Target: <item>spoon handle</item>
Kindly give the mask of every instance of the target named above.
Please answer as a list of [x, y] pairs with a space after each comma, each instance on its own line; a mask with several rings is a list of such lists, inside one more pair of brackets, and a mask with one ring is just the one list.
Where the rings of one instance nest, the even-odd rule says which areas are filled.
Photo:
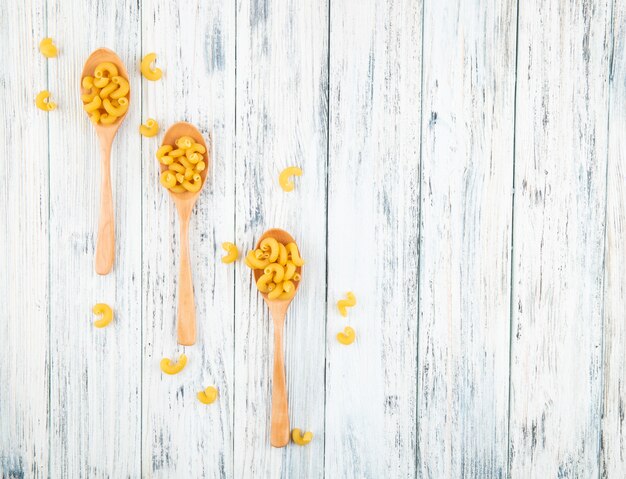
[[101, 180], [100, 203], [100, 210], [97, 241], [95, 259], [95, 269], [97, 274], [102, 275], [108, 274], [111, 270], [114, 262], [115, 252], [114, 216], [110, 168], [111, 142], [105, 140], [100, 142], [101, 158]]
[[286, 311], [282, 315], [273, 313], [274, 319], [274, 361], [272, 391], [272, 402], [271, 419], [270, 442], [273, 447], [283, 447], [287, 445], [289, 441], [289, 428], [288, 405], [285, 370], [283, 346], [284, 315]]
[[191, 345], [195, 344], [196, 338], [196, 319], [191, 266], [190, 262], [188, 232], [189, 222], [189, 215], [183, 215], [180, 220], [180, 236], [181, 248], [179, 278], [178, 305], [177, 317], [178, 339], [179, 344], [184, 345]]

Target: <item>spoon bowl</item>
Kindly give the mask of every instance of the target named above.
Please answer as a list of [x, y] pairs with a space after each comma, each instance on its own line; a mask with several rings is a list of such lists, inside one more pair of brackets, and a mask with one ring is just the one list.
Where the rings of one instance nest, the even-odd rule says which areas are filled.
[[[268, 237], [272, 237], [284, 245], [286, 245], [292, 242], [295, 243], [294, 237], [282, 229], [274, 228], [266, 231], [259, 239], [255, 247], [256, 249], [260, 248], [261, 242]], [[295, 296], [288, 300], [272, 299], [268, 299], [268, 293], [260, 293], [270, 308], [270, 304], [286, 304], [288, 306], [295, 297]], [[255, 283], [264, 272], [263, 270], [254, 270]], [[296, 294], [299, 287], [300, 281], [294, 282]], [[296, 273], [301, 274], [301, 268], [299, 265], [296, 269]]]
[[[269, 299], [266, 292], [261, 294], [269, 309], [274, 328], [274, 358], [272, 392], [272, 404], [270, 438], [270, 444], [274, 447], [283, 447], [288, 444], [290, 430], [288, 412], [288, 403], [284, 360], [283, 339], [284, 326], [288, 308], [294, 297], [286, 300], [274, 299]], [[282, 229], [269, 229], [259, 239], [256, 245], [257, 249], [265, 238], [270, 237], [285, 245], [295, 241], [291, 235]], [[254, 270], [255, 283], [263, 273], [263, 270]], [[296, 293], [299, 287], [300, 281], [294, 282]], [[301, 267], [297, 267], [296, 272], [301, 274]]]
[[[99, 139], [101, 156], [101, 176], [100, 209], [95, 261], [95, 269], [98, 274], [105, 275], [111, 271], [115, 256], [115, 239], [114, 214], [110, 170], [110, 157], [113, 140], [127, 113], [128, 109], [124, 114], [119, 117], [115, 122], [109, 125], [98, 124], [94, 126]], [[103, 62], [112, 62], [118, 69], [119, 74], [128, 80], [128, 73], [122, 61], [116, 53], [106, 48], [99, 48], [92, 53], [85, 62], [80, 81], [80, 90], [82, 95], [88, 91], [82, 86], [83, 78], [92, 74], [96, 66]], [[128, 96], [129, 104], [131, 91], [129, 88]]]
[[[196, 340], [196, 323], [195, 306], [189, 249], [188, 230], [192, 210], [204, 186], [210, 162], [210, 152], [201, 133], [191, 124], [184, 122], [180, 122], [171, 126], [165, 134], [162, 145], [174, 145], [177, 139], [183, 136], [189, 136], [196, 142], [205, 147], [206, 151], [204, 160], [206, 165], [204, 170], [199, 173], [202, 179], [201, 188], [196, 192], [187, 191], [179, 193], [172, 192], [168, 189], [178, 211], [180, 222], [180, 242], [181, 246], [178, 293], [177, 328], [178, 342], [182, 345], [194, 345]], [[167, 165], [159, 163], [161, 172], [167, 169]]]

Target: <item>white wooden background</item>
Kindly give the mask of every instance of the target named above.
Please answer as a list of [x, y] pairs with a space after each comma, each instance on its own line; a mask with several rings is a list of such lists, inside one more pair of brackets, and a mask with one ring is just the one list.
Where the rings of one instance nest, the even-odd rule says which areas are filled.
[[[0, 7], [0, 473], [3, 478], [153, 477], [172, 478], [532, 478], [626, 478], [626, 3], [619, 0], [285, 0], [117, 0], [105, 1], [1, 0]], [[283, 227], [297, 238], [307, 262], [304, 281], [287, 319], [286, 357], [291, 424], [316, 433], [310, 446], [269, 447], [272, 332], [268, 314], [242, 262], [227, 267], [219, 262], [222, 241], [235, 241], [244, 251], [269, 227]], [[149, 116], [165, 127], [181, 119], [195, 123], [212, 143], [209, 179], [191, 221], [191, 243], [198, 322], [198, 345], [182, 348], [175, 341], [178, 224], [174, 206], [158, 183], [157, 139], [140, 138], [136, 128]], [[78, 83], [84, 59], [100, 45], [114, 49], [130, 68], [132, 106], [112, 150], [118, 258], [113, 273], [101, 278], [92, 270], [98, 210], [98, 149], [95, 135], [80, 106]], [[141, 80], [137, 66], [143, 54], [155, 51], [165, 76], [157, 83]], [[91, 306], [106, 301], [116, 309], [115, 324], [101, 331], [92, 327]], [[294, 163], [305, 170], [294, 192], [286, 195], [276, 184], [279, 170]], [[167, 378], [159, 371], [159, 359], [184, 352], [191, 358], [183, 374]], [[34, 94], [47, 87], [60, 106], [49, 115], [34, 108]], [[346, 321], [338, 315], [334, 302], [350, 289], [360, 301]], [[220, 389], [219, 401], [207, 408], [196, 401], [195, 392], [213, 383]], [[48, 61], [38, 53], [39, 39], [52, 35], [60, 49], [59, 57]], [[349, 323], [358, 333], [351, 347], [340, 346], [333, 336]]]

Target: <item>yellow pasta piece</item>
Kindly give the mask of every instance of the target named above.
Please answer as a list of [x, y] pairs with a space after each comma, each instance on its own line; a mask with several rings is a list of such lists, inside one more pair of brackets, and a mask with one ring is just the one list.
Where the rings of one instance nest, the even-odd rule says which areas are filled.
[[111, 115], [107, 113], [102, 113], [100, 116], [100, 122], [105, 125], [109, 125], [115, 123], [118, 119], [118, 117], [114, 115]]
[[200, 402], [207, 405], [212, 404], [216, 400], [218, 396], [218, 389], [212, 386], [209, 386], [204, 390], [197, 393], [197, 397]]
[[299, 282], [301, 278], [301, 276], [298, 272], [294, 273], [293, 278], [294, 281]]
[[183, 370], [187, 363], [187, 358], [185, 354], [181, 354], [177, 362], [178, 363], [174, 363], [168, 358], [163, 358], [160, 363], [160, 367], [163, 372], [167, 374], [172, 375], [179, 373]]
[[200, 172], [204, 170], [206, 167], [205, 162], [203, 161], [199, 161], [195, 166], [196, 171]]
[[286, 248], [290, 256], [291, 260], [296, 266], [300, 266], [304, 265], [304, 261], [300, 256], [298, 248], [296, 244], [292, 242], [286, 245]]
[[123, 115], [127, 112], [129, 101], [125, 98], [121, 98], [117, 101], [117, 105], [115, 104], [115, 100], [111, 101], [110, 99], [106, 98], [102, 101], [102, 105], [109, 115], [114, 115], [118, 117]]
[[356, 336], [354, 329], [348, 326], [344, 328], [343, 332], [339, 332], [336, 337], [338, 341], [342, 344], [346, 345], [350, 345], [355, 340]]
[[93, 124], [96, 125], [98, 124], [101, 116], [101, 114], [99, 110], [96, 110], [90, 114], [90, 119]]
[[302, 434], [300, 429], [296, 428], [292, 430], [292, 439], [295, 444], [302, 446], [309, 444], [313, 438], [313, 432], [308, 431]]
[[194, 143], [194, 139], [188, 136], [183, 136], [178, 138], [175, 142], [175, 144], [178, 148], [186, 150], [190, 148], [191, 148]]
[[268, 237], [263, 239], [260, 244], [260, 248], [264, 251], [270, 251], [269, 260], [271, 263], [275, 262], [278, 258], [279, 254], [279, 250], [278, 241], [274, 238]]
[[278, 244], [279, 249], [279, 253], [277, 261], [282, 266], [286, 266], [288, 258], [288, 253], [285, 246], [281, 243]]
[[114, 63], [110, 62], [103, 62], [99, 64], [94, 68], [94, 78], [111, 78], [114, 76], [118, 75], [118, 71], [117, 67]]
[[167, 188], [171, 188], [175, 186], [177, 182], [175, 175], [171, 173], [171, 171], [167, 170], [161, 174], [160, 178], [160, 182], [163, 186]]
[[141, 135], [147, 137], [153, 137], [157, 135], [159, 131], [159, 126], [157, 122], [153, 119], [149, 118], [145, 123], [140, 126], [139, 130]]
[[176, 158], [183, 156], [185, 153], [186, 152], [182, 149], [174, 149], [176, 150], [172, 150], [169, 152], [169, 156]]
[[222, 262], [227, 264], [232, 263], [238, 258], [239, 252], [235, 244], [230, 242], [222, 242], [222, 248], [228, 253], [221, 258]]
[[287, 261], [285, 267], [285, 269], [284, 280], [288, 280], [292, 279], [295, 273], [297, 268], [293, 262], [289, 261]]
[[201, 144], [197, 143], [193, 143], [186, 151], [186, 156], [188, 156], [196, 152], [202, 155], [206, 154], [206, 148]]
[[184, 156], [180, 156], [182, 157], [178, 157], [178, 161], [187, 169], [195, 170], [194, 169], [194, 164], [193, 164]]
[[169, 164], [169, 169], [177, 172], [178, 173], [184, 174], [185, 173], [185, 169], [184, 166], [179, 163], [175, 162], [170, 165]]
[[290, 291], [285, 291], [280, 294], [278, 298], [280, 300], [288, 300], [292, 299], [295, 295], [296, 294], [296, 290], [295, 288]]
[[86, 112], [90, 113], [100, 108], [102, 104], [102, 99], [98, 96], [94, 96], [91, 102], [84, 104], [83, 108]]
[[288, 293], [294, 291], [295, 289], [295, 285], [293, 282], [289, 280], [285, 280], [283, 283], [283, 288], [284, 292]]
[[341, 316], [346, 317], [347, 315], [347, 308], [356, 306], [356, 296], [351, 292], [347, 292], [347, 299], [342, 299], [337, 302], [337, 306]]
[[115, 64], [111, 62], [102, 62], [95, 67], [94, 72], [94, 77], [97, 78], [112, 77], [118, 75], [118, 70]]
[[57, 57], [57, 48], [53, 42], [52, 38], [44, 38], [39, 45], [40, 52], [47, 58], [52, 58]]
[[164, 145], [159, 148], [158, 149], [156, 153], [156, 158], [160, 160], [163, 157], [169, 153], [174, 149], [171, 145]]
[[257, 281], [256, 284], [259, 291], [263, 293], [269, 293], [270, 291], [269, 287], [268, 285], [273, 282], [272, 281], [273, 274], [271, 273], [266, 273], [262, 275], [261, 275]]
[[198, 192], [201, 188], [202, 184], [202, 180], [200, 176], [201, 175], [194, 175], [193, 179], [191, 181], [187, 180], [183, 181], [182, 184], [184, 188], [188, 191], [193, 192]]
[[109, 82], [105, 87], [100, 90], [99, 95], [103, 100], [109, 97], [110, 94], [115, 91], [118, 87], [116, 84]]
[[175, 175], [178, 183], [182, 184], [185, 181], [184, 174], [179, 173], [175, 173], [177, 174]]
[[186, 180], [190, 180], [194, 176], [194, 172], [193, 169], [189, 168], [186, 168], [185, 171], [184, 176]]
[[276, 287], [271, 291], [268, 294], [268, 299], [272, 300], [274, 299], [278, 299], [281, 294], [282, 292], [283, 294], [283, 288], [284, 286], [282, 282], [278, 283], [276, 283]]
[[56, 103], [49, 101], [51, 95], [49, 91], [43, 90], [37, 94], [35, 101], [37, 107], [44, 111], [51, 111], [57, 108]]
[[279, 183], [282, 189], [287, 192], [293, 191], [295, 185], [290, 179], [291, 176], [302, 176], [302, 169], [298, 167], [288, 167], [281, 172], [279, 176]]
[[100, 78], [95, 78], [93, 81], [94, 86], [98, 87], [99, 88], [103, 88], [109, 84], [110, 83], [110, 79], [106, 77], [102, 77]]
[[91, 76], [84, 76], [81, 83], [83, 88], [88, 89], [90, 89], [94, 87], [93, 80], [94, 82], [94, 78]]
[[284, 277], [284, 268], [280, 264], [276, 263], [272, 263], [264, 268], [264, 274], [273, 274], [273, 281], [277, 283], [282, 282]]
[[263, 269], [270, 264], [269, 260], [265, 259], [259, 259], [254, 255], [254, 251], [250, 251], [246, 257], [246, 261], [249, 266], [254, 269]]
[[112, 78], [111, 81], [114, 84], [118, 85], [118, 87], [115, 91], [110, 94], [111, 98], [115, 99], [119, 99], [126, 96], [129, 92], [130, 86], [128, 80], [121, 76], [117, 75]]
[[141, 72], [143, 76], [147, 79], [151, 81], [156, 81], [160, 79], [162, 75], [162, 70], [158, 68], [152, 68], [152, 64], [156, 58], [156, 53], [148, 53], [142, 60], [140, 66]]
[[85, 103], [90, 103], [95, 97], [99, 97], [99, 94], [101, 90], [100, 88], [94, 86], [90, 88], [90, 92], [85, 94], [81, 94], [81, 100]]
[[170, 188], [170, 192], [171, 191], [175, 193], [182, 193], [186, 191], [184, 187], [181, 185], [177, 185], [175, 186]]
[[203, 160], [203, 155], [197, 152], [193, 152], [191, 153], [186, 153], [186, 155], [188, 159], [191, 163], [196, 164]]
[[94, 326], [98, 328], [102, 328], [110, 324], [113, 319], [113, 312], [112, 308], [108, 305], [104, 303], [98, 303], [93, 306], [92, 310], [95, 315], [101, 316], [101, 318], [95, 321]]

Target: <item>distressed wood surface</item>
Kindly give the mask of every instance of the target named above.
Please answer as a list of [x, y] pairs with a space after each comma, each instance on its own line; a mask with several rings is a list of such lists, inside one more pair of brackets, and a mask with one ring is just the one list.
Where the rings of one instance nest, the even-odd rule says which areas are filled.
[[[50, 474], [58, 477], [110, 477], [136, 476], [140, 474], [141, 356], [141, 140], [136, 133], [140, 118], [141, 86], [136, 67], [140, 52], [140, 13], [135, 2], [119, 0], [92, 6], [76, 2], [61, 2], [48, 5], [48, 34], [58, 42], [59, 57], [48, 62], [50, 90], [57, 95], [59, 108], [50, 114], [50, 369]], [[97, 136], [82, 107], [79, 95], [80, 79], [84, 62], [92, 51], [103, 46], [116, 51], [127, 67], [131, 86], [131, 107], [113, 143], [111, 162], [116, 237], [116, 259], [113, 271], [107, 276], [95, 275], [94, 260], [99, 208], [100, 154]], [[115, 321], [104, 330], [93, 327], [92, 306], [100, 301], [111, 305], [115, 313]]]
[[426, 2], [424, 16], [424, 76], [423, 80], [420, 269], [419, 297], [418, 400], [419, 474], [423, 477], [505, 477], [507, 466], [508, 389], [510, 262], [512, 215], [513, 133], [516, 40], [516, 1], [487, 0], [479, 2]]
[[542, 2], [532, 1], [520, 5], [516, 115], [515, 179], [510, 384], [510, 473], [512, 477], [596, 477], [598, 473], [601, 417], [602, 377], [602, 330], [607, 141], [608, 88], [611, 6], [609, 1]]
[[[143, 138], [142, 145], [143, 180], [142, 253], [143, 292], [142, 473], [144, 477], [205, 477], [218, 478], [233, 477], [233, 432], [234, 268], [220, 263], [222, 241], [234, 241], [234, 93], [235, 10], [232, 2], [220, 1], [216, 2], [160, 0], [144, 4], [142, 15], [142, 55], [156, 51], [158, 65], [164, 72], [161, 80], [154, 82], [143, 80], [142, 121], [154, 117], [162, 127], [162, 133], [154, 138]], [[159, 184], [159, 168], [155, 153], [167, 128], [178, 121], [186, 121], [195, 125], [205, 138], [211, 157], [205, 184], [192, 213], [189, 230], [189, 242], [196, 307], [197, 341], [194, 346], [184, 347], [177, 344], [176, 317], [180, 246], [179, 219], [173, 202], [166, 190]], [[171, 376], [162, 373], [158, 365], [163, 357], [178, 358], [183, 351], [188, 357], [188, 365], [179, 375]], [[218, 389], [219, 399], [208, 407], [197, 400], [196, 393], [212, 385]]]
[[[270, 2], [254, 0], [237, 2], [236, 187], [236, 239], [244, 256], [265, 230], [274, 227], [283, 229], [294, 237], [306, 262], [302, 269], [303, 281], [287, 313], [284, 336], [284, 345], [290, 427], [312, 431], [316, 439], [304, 449], [293, 445], [280, 449], [269, 447], [273, 345], [273, 328], [267, 307], [256, 289], [250, 270], [241, 262], [236, 266], [235, 339], [235, 477], [324, 477], [324, 379], [325, 365], [326, 193], [328, 13], [327, 2], [307, 1]], [[286, 166], [300, 166], [304, 173], [296, 182], [295, 191], [285, 193], [278, 184], [278, 175]]]
[[608, 133], [607, 196], [604, 293], [603, 403], [601, 449], [601, 477], [606, 478], [620, 477], [626, 470], [626, 420], [625, 416], [626, 400], [626, 323], [623, 318], [626, 307], [626, 138], [626, 61], [626, 4], [615, 1], [612, 24], [612, 38], [610, 46], [609, 109]]
[[[386, 477], [414, 477], [416, 473], [416, 390], [418, 259], [420, 90], [422, 5], [420, 1], [407, 0], [390, 3], [331, 2], [330, 51], [330, 118], [328, 212], [328, 299], [326, 389], [326, 444], [325, 477], [375, 478]], [[339, 315], [335, 302], [352, 290], [358, 299], [345, 319]], [[348, 325], [356, 330], [356, 341], [347, 347], [336, 341], [336, 334]]]
[[[0, 212], [0, 478], [60, 477], [267, 478], [624, 477], [626, 466], [624, 414], [626, 361], [624, 242], [626, 130], [626, 6], [615, 0], [482, 0], [304, 1], [233, 0], [65, 2], [6, 0], [0, 3]], [[273, 333], [268, 312], [243, 261], [223, 266], [221, 242], [234, 241], [242, 254], [270, 227], [281, 227], [296, 237], [306, 261], [303, 282], [286, 318], [285, 350], [290, 425], [315, 433], [312, 444], [275, 449], [269, 446]], [[159, 184], [155, 152], [163, 136], [140, 138], [137, 127], [151, 116], [165, 129], [181, 119], [196, 124], [211, 147], [210, 171], [190, 223], [190, 242], [198, 328], [198, 344], [185, 348], [176, 343], [179, 224], [173, 202]], [[99, 201], [99, 154], [96, 136], [81, 107], [78, 87], [83, 61], [101, 45], [115, 50], [126, 64], [131, 79], [131, 108], [113, 146], [112, 169], [117, 241], [115, 270], [101, 278], [93, 271]], [[115, 323], [101, 331], [92, 327], [94, 303], [107, 301], [116, 311]], [[137, 64], [150, 51], [165, 74], [157, 83], [141, 79]], [[281, 191], [278, 172], [292, 164], [304, 169], [292, 193]], [[178, 376], [165, 376], [159, 369], [160, 359], [188, 355], [188, 367]], [[60, 108], [48, 114], [34, 108], [34, 95], [49, 88]], [[40, 39], [52, 35], [59, 47], [59, 57], [48, 61], [37, 51]], [[336, 300], [353, 290], [359, 302], [344, 319], [337, 313]], [[354, 345], [342, 347], [334, 336], [348, 324], [358, 332]], [[211, 384], [220, 390], [212, 406], [201, 405], [195, 394]]]
[[[0, 130], [0, 234], [0, 367], [0, 477], [48, 478], [49, 442], [48, 418], [49, 368], [49, 261], [48, 238], [49, 233], [48, 134], [48, 115], [34, 106], [35, 93], [48, 88], [47, 62], [38, 52], [39, 39], [46, 34], [46, 8], [44, 0], [23, 5], [19, 0], [0, 1], [0, 66], [0, 118], [5, 119]], [[21, 15], [15, 19], [11, 14], [21, 7]], [[15, 167], [16, 162], [32, 166], [28, 168]]]

